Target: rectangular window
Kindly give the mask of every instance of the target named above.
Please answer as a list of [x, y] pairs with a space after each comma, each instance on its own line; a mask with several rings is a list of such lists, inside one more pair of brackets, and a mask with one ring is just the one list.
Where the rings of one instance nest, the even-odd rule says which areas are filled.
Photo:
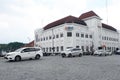
[[45, 52], [45, 48], [43, 48], [43, 52]]
[[41, 40], [42, 42], [42, 37]]
[[55, 35], [53, 35], [53, 39], [55, 39]]
[[46, 52], [48, 52], [48, 48], [46, 48]]
[[51, 47], [49, 47], [49, 51], [51, 52]]
[[111, 37], [109, 37], [110, 42], [111, 41]]
[[[92, 35], [89, 35], [90, 38], [92, 38]], [[103, 40], [103, 37], [102, 38]]]
[[59, 38], [59, 35], [57, 33], [56, 38]]
[[81, 34], [81, 37], [84, 38], [84, 34]]
[[63, 51], [64, 50], [62, 45], [61, 47], [61, 51]]
[[79, 46], [76, 46], [76, 48], [79, 48]]
[[44, 36], [44, 40], [45, 42], [45, 38]]
[[76, 33], [76, 37], [79, 37], [79, 33]]
[[103, 38], [106, 40], [106, 37]]
[[108, 36], [107, 39], [108, 41]]
[[60, 37], [63, 37], [63, 33], [62, 34], [61, 32]]
[[88, 38], [88, 34], [86, 34], [85, 37]]
[[72, 32], [67, 32], [67, 37], [72, 37]]
[[46, 40], [48, 40], [48, 37], [46, 37]]
[[93, 51], [93, 47], [91, 45], [90, 47], [90, 51]]
[[82, 50], [83, 52], [84, 50], [84, 46], [81, 46]]
[[51, 36], [49, 36], [49, 39], [51, 39]]
[[59, 47], [57, 47], [57, 53], [59, 51]]
[[51, 51], [55, 51], [55, 47], [50, 48], [53, 50]]

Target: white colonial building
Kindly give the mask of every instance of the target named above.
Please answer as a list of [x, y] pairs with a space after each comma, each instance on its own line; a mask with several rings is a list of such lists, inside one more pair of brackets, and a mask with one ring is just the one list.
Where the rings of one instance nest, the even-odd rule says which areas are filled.
[[92, 11], [88, 11], [90, 12], [84, 13], [79, 17], [79, 18], [71, 16], [68, 16], [66, 17], [51, 23], [45, 26], [44, 28], [35, 30], [35, 46], [39, 46], [42, 47], [44, 52], [49, 53], [59, 53], [64, 50], [71, 47], [76, 48], [74, 47], [80, 48], [85, 52], [91, 51], [94, 50], [101, 48], [105, 48], [103, 49], [112, 51], [117, 50], [115, 49], [119, 47], [119, 34], [117, 30], [111, 26], [108, 25], [101, 22], [102, 19], [95, 13]]

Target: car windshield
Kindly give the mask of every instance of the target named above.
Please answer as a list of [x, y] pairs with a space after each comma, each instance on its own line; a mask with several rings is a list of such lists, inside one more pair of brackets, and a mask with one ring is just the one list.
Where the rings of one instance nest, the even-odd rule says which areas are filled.
[[95, 50], [98, 52], [103, 52], [103, 50]]
[[19, 52], [24, 48], [21, 48], [14, 51], [15, 52]]
[[106, 50], [106, 52], [110, 52], [110, 50]]
[[117, 50], [117, 52], [120, 52], [120, 50]]
[[66, 49], [67, 51], [71, 51], [73, 49]]

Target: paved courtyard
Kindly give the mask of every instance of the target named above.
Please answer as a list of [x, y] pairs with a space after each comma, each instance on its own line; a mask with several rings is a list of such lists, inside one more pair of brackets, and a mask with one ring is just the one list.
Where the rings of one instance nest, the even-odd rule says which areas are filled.
[[60, 56], [54, 56], [44, 57], [39, 60], [29, 60], [17, 62], [9, 62], [2, 58], [0, 58], [0, 80], [120, 80], [120, 56], [118, 55], [114, 55], [110, 56], [103, 57], [93, 56], [85, 56], [79, 57], [67, 58], [63, 58]]

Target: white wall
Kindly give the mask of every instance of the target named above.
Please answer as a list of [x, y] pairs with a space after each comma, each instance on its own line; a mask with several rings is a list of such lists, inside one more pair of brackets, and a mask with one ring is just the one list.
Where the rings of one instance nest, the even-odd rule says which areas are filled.
[[[68, 47], [74, 47], [79, 46], [80, 48], [84, 47], [84, 51], [86, 51], [86, 47], [88, 46], [89, 47], [89, 51], [90, 51], [90, 47], [93, 46], [94, 46], [94, 49], [99, 49], [97, 48], [103, 45], [106, 45], [106, 47], [116, 48], [119, 47], [119, 35], [118, 32], [117, 32], [103, 28], [102, 27], [101, 19], [97, 17], [90, 17], [92, 18], [88, 18], [84, 20], [87, 24], [87, 26], [82, 25], [74, 23], [66, 23], [49, 29], [45, 30], [41, 29], [37, 29], [35, 32], [35, 35], [38, 35], [39, 41], [38, 39], [37, 43], [35, 39], [35, 44], [41, 46], [41, 47], [47, 49], [45, 48], [50, 48], [51, 46], [51, 49], [54, 45], [55, 49], [55, 51], [56, 53], [57, 51], [56, 48], [59, 47], [59, 51], [58, 52], [61, 52], [61, 51], [60, 47], [63, 46], [64, 50]], [[103, 36], [104, 38], [105, 36], [110, 38], [117, 39], [118, 39], [118, 41], [103, 40]], [[54, 34], [56, 38], [57, 33], [59, 36], [59, 38], [51, 39], [49, 39], [49, 36], [53, 37]], [[67, 37], [67, 32], [72, 32], [72, 37]], [[92, 38], [86, 38], [85, 36], [86, 34], [91, 35], [92, 35]], [[71, 30], [66, 30], [65, 27], [73, 27], [73, 29]], [[76, 37], [76, 33], [79, 33], [79, 37]], [[80, 36], [82, 35], [80, 34], [84, 34], [84, 38]], [[61, 32], [63, 35], [63, 37], [60, 37]], [[41, 39], [45, 38], [45, 40], [41, 41]], [[48, 37], [48, 40], [46, 40], [46, 37]], [[49, 53], [49, 50], [48, 51]]]

